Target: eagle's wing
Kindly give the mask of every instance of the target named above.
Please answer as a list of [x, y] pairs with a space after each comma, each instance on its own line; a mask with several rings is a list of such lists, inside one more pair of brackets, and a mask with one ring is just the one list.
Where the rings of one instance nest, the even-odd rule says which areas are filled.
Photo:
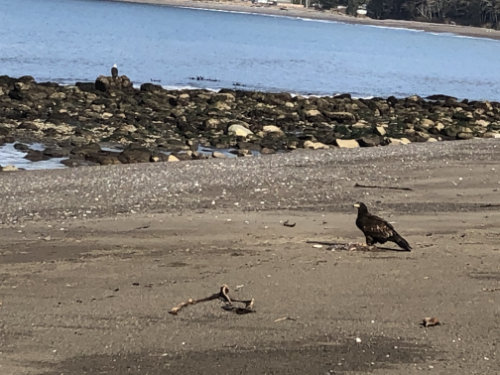
[[391, 224], [390, 224], [381, 218], [374, 215], [369, 215], [364, 221], [362, 230], [365, 235], [371, 237], [375, 239], [382, 239], [387, 240], [394, 235], [395, 231]]

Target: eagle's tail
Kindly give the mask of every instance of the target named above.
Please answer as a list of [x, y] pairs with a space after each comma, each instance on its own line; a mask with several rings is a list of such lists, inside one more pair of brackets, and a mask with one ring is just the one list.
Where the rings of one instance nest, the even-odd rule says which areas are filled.
[[407, 251], [411, 251], [412, 248], [411, 247], [407, 241], [397, 233], [395, 233], [394, 237], [394, 241], [398, 246]]

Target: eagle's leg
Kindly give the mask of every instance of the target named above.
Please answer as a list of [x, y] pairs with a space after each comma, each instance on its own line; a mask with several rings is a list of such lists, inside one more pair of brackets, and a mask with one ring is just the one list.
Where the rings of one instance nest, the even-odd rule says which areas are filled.
[[374, 245], [376, 241], [370, 236], [365, 236], [366, 238], [366, 243], [368, 246], [372, 246]]

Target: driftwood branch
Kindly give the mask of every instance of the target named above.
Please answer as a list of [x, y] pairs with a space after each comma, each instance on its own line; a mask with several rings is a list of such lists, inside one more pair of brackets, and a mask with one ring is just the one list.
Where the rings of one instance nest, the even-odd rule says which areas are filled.
[[364, 188], [383, 189], [402, 190], [407, 191], [411, 191], [414, 190], [408, 187], [403, 187], [389, 186], [369, 185], [365, 185], [357, 183], [355, 183], [354, 187], [357, 188]]
[[[229, 295], [229, 288], [225, 283], [221, 287], [219, 292], [211, 295], [207, 297], [199, 299], [194, 299], [190, 298], [186, 301], [182, 302], [171, 309], [169, 313], [173, 315], [177, 315], [180, 310], [185, 307], [191, 305], [197, 304], [202, 302], [206, 302], [214, 300], [220, 300], [226, 303], [226, 305], [222, 307], [228, 311], [234, 312], [238, 314], [244, 314], [254, 312], [253, 307], [254, 303], [254, 299], [246, 300], [242, 300], [231, 298]], [[243, 303], [245, 307], [238, 307], [233, 305], [234, 302]]]

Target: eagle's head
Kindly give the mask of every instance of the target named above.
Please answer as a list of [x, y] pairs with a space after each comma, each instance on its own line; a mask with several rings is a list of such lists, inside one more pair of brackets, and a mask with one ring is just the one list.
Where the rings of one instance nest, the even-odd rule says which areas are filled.
[[357, 208], [358, 208], [358, 213], [366, 213], [368, 212], [367, 207], [364, 203], [360, 202], [358, 202], [353, 205], [353, 206]]

